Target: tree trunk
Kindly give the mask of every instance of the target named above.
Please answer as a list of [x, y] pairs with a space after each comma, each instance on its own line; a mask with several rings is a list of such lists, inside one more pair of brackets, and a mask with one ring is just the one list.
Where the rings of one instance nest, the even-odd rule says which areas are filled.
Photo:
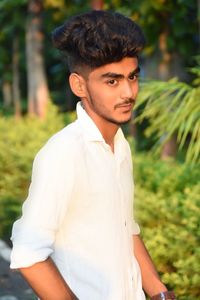
[[28, 86], [28, 111], [29, 115], [35, 115], [41, 118], [45, 118], [47, 107], [49, 97], [49, 93], [48, 89], [47, 82], [44, 65], [43, 54], [43, 49], [44, 35], [42, 30], [43, 20], [42, 15], [43, 9], [42, 0], [29, 0], [28, 5], [28, 15], [26, 31], [26, 52], [27, 64]]
[[19, 38], [17, 34], [17, 32], [15, 32], [15, 35], [13, 39], [13, 55], [12, 63], [13, 71], [13, 81], [12, 86], [13, 96], [13, 100], [15, 112], [15, 117], [18, 118], [21, 116], [21, 111], [20, 92], [20, 88], [19, 84], [20, 80], [19, 69]]
[[161, 61], [159, 65], [158, 70], [159, 79], [164, 80], [168, 80], [170, 77], [170, 63], [172, 59], [172, 57], [170, 53], [168, 52], [167, 45], [168, 31], [166, 30], [162, 32], [159, 37], [159, 48], [161, 55]]
[[166, 160], [170, 157], [175, 158], [177, 153], [177, 142], [176, 135], [173, 135], [163, 146], [161, 154], [161, 158], [162, 160]]
[[103, 10], [104, 2], [104, 0], [90, 0], [91, 6], [92, 9], [95, 10]]
[[[158, 68], [159, 78], [160, 79], [164, 81], [169, 79], [171, 74], [170, 65], [171, 67], [172, 60], [172, 56], [168, 51], [167, 42], [168, 34], [169, 34], [167, 29], [166, 29], [160, 34], [159, 39], [159, 47], [161, 55], [161, 61]], [[161, 156], [162, 159], [168, 159], [166, 158], [171, 157], [175, 158], [176, 156], [178, 147], [177, 146], [177, 140], [175, 135], [174, 135], [165, 143], [162, 149]]]
[[10, 81], [6, 80], [2, 80], [2, 88], [3, 100], [3, 104], [4, 108], [7, 108], [11, 106], [12, 100], [12, 90]]

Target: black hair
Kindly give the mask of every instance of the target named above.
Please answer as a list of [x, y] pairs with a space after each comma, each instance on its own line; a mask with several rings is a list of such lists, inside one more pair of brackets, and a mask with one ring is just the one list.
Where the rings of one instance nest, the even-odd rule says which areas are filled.
[[79, 70], [83, 67], [87, 67], [93, 69], [109, 63], [121, 61], [125, 57], [136, 57], [143, 48], [145, 43], [145, 39], [141, 29], [135, 22], [119, 13], [104, 11], [94, 11], [96, 10], [72, 17], [63, 24], [54, 30], [52, 34], [52, 39], [54, 46], [62, 52], [67, 58], [70, 71], [75, 72]]

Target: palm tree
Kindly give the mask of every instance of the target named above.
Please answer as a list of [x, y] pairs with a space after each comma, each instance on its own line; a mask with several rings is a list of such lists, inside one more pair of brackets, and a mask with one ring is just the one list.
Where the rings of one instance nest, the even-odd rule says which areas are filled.
[[155, 151], [161, 151], [163, 146], [173, 135], [177, 135], [177, 140], [179, 145], [179, 149], [181, 149], [187, 144], [186, 162], [195, 162], [200, 161], [200, 81], [200, 56], [197, 59], [197, 66], [191, 69], [191, 71], [196, 78], [191, 84], [180, 82], [175, 78], [166, 82], [158, 81], [143, 82], [141, 85], [141, 89], [135, 109], [141, 106], [145, 106], [135, 120], [135, 122], [140, 122], [145, 119], [149, 119], [149, 125], [145, 132], [147, 136], [154, 136], [156, 140], [154, 147]]
[[42, 15], [43, 9], [43, 5], [42, 0], [28, 0], [28, 16], [26, 28], [26, 52], [27, 64], [28, 86], [28, 112], [30, 115], [34, 115], [44, 118], [46, 114], [46, 110], [49, 97], [49, 93], [48, 89], [46, 76], [45, 71], [43, 55], [43, 46], [44, 36], [42, 28], [43, 22]]

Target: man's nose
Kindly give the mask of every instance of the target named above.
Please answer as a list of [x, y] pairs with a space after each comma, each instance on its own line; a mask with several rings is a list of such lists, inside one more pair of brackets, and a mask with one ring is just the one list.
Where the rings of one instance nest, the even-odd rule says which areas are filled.
[[131, 82], [125, 81], [124, 81], [122, 85], [121, 91], [121, 95], [120, 95], [122, 99], [128, 99], [133, 98], [135, 97], [134, 92], [133, 84], [129, 83]]

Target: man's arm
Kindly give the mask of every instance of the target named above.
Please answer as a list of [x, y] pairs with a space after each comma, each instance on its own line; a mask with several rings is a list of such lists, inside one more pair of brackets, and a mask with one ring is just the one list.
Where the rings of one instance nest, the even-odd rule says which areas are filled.
[[64, 139], [61, 147], [61, 139], [53, 139], [44, 146], [35, 157], [33, 167], [31, 183], [28, 196], [23, 206], [23, 212], [21, 218], [14, 223], [12, 233], [13, 248], [11, 254], [11, 269], [19, 269], [25, 278], [39, 297], [43, 300], [69, 300], [76, 299], [64, 280], [59, 271], [53, 262], [49, 257], [53, 252], [56, 247], [55, 243], [56, 235], [62, 225], [67, 212], [68, 204], [71, 200], [74, 183], [75, 170], [74, 159], [75, 152], [69, 139]]
[[78, 299], [73, 293], [67, 284], [64, 280], [57, 268], [51, 259], [49, 258], [43, 262], [39, 262], [30, 267], [22, 268], [19, 269], [24, 277], [41, 300], [76, 300]]
[[134, 253], [137, 260], [140, 266], [142, 277], [142, 281], [143, 287], [146, 293], [151, 297], [161, 292], [167, 291], [167, 290], [166, 286], [162, 283], [160, 278], [153, 263], [149, 254], [142, 240], [139, 235], [133, 235], [134, 249]]

